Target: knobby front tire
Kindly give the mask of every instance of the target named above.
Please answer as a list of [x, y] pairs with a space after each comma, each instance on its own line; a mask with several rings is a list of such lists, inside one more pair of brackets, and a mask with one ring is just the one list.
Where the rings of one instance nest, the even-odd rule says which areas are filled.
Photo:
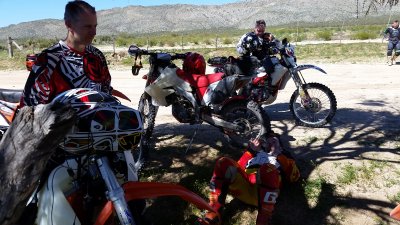
[[290, 110], [292, 114], [296, 121], [296, 124], [315, 128], [322, 127], [328, 123], [332, 120], [337, 110], [337, 103], [336, 98], [333, 92], [326, 86], [322, 84], [318, 83], [307, 83], [302, 86], [304, 91], [309, 95], [311, 101], [306, 103], [302, 102], [297, 89], [292, 95], [290, 101]]

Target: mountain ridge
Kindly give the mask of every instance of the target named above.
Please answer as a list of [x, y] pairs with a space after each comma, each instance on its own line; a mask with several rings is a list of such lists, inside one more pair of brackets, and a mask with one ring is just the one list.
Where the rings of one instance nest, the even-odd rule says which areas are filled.
[[[228, 28], [246, 29], [252, 27], [255, 20], [260, 19], [265, 19], [268, 26], [273, 26], [296, 23], [298, 24], [311, 23], [329, 23], [333, 21], [345, 21], [355, 19], [357, 10], [356, 4], [352, 3], [347, 0], [333, 0], [322, 3], [317, 0], [248, 0], [218, 5], [168, 4], [170, 5], [150, 6], [145, 6], [133, 5], [125, 7], [118, 7], [106, 10], [100, 10], [97, 12], [98, 16], [98, 35], [116, 35], [121, 33], [138, 34], [173, 31], [174, 32], [197, 30], [206, 30]], [[0, 39], [5, 39], [9, 36], [15, 38], [64, 38], [66, 34], [65, 26], [63, 20], [51, 19], [45, 19], [28, 22], [25, 22], [0, 28]], [[373, 12], [370, 16], [379, 16], [391, 14], [400, 14], [400, 8], [396, 6], [391, 9], [387, 7], [380, 7], [377, 12]], [[362, 7], [359, 6], [359, 15], [361, 18], [363, 12]]]

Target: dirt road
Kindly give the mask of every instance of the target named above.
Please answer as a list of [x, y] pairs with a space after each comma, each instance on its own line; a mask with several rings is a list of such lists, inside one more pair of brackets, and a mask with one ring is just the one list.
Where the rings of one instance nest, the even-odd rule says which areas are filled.
[[[319, 64], [329, 74], [325, 75], [315, 71], [304, 71], [305, 79], [309, 82], [318, 82], [326, 85], [335, 93], [338, 105], [337, 113], [332, 123], [323, 128], [317, 129], [295, 126], [290, 114], [288, 103], [295, 86], [290, 81], [285, 90], [280, 93], [275, 103], [265, 108], [272, 120], [274, 130], [282, 135], [286, 147], [292, 151], [299, 165], [304, 181], [296, 187], [282, 190], [274, 219], [277, 224], [349, 224], [362, 225], [385, 224], [399, 224], [387, 217], [389, 212], [395, 205], [394, 201], [400, 201], [400, 88], [400, 65], [389, 66], [382, 64], [365, 65], [361, 64]], [[217, 130], [207, 125], [201, 125], [198, 134], [194, 139], [194, 144], [187, 154], [183, 154], [195, 130], [195, 126], [177, 124], [170, 114], [170, 108], [161, 108], [157, 118], [155, 134], [156, 150], [152, 153], [150, 166], [162, 168], [163, 173], [154, 172], [148, 179], [186, 184], [185, 181], [191, 178], [204, 183], [209, 179], [214, 160], [221, 155], [228, 155], [236, 157], [238, 153], [233, 153], [226, 147], [222, 137]], [[121, 91], [131, 98], [133, 107], [136, 107], [144, 86], [141, 76], [133, 77], [128, 70], [111, 71], [113, 79], [112, 86]], [[27, 75], [27, 71], [0, 71], [0, 88], [22, 89]], [[233, 202], [227, 205], [228, 221], [240, 221], [235, 224], [247, 224], [257, 214], [254, 208], [238, 208]], [[198, 166], [207, 167], [202, 173]], [[206, 190], [196, 190], [204, 194]], [[200, 179], [195, 173], [201, 174]]]

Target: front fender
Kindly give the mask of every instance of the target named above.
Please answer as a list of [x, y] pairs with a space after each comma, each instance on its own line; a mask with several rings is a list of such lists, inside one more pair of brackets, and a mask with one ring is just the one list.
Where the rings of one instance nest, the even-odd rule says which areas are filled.
[[396, 220], [400, 220], [400, 204], [396, 206], [390, 213], [390, 217], [396, 219]]
[[[154, 198], [164, 196], [177, 196], [193, 204], [198, 208], [202, 210], [206, 210], [217, 213], [219, 217], [219, 213], [212, 208], [205, 200], [196, 194], [185, 188], [177, 184], [152, 182], [135, 182], [131, 181], [124, 184], [123, 187], [125, 193], [125, 197], [127, 202], [137, 199]], [[112, 202], [108, 201], [100, 213], [96, 221], [95, 225], [103, 225], [108, 219], [112, 215], [113, 207]]]
[[323, 69], [317, 66], [308, 64], [304, 64], [306, 65], [299, 65], [295, 68], [295, 72], [296, 72], [307, 69], [314, 69], [319, 71], [325, 74], [327, 74]]

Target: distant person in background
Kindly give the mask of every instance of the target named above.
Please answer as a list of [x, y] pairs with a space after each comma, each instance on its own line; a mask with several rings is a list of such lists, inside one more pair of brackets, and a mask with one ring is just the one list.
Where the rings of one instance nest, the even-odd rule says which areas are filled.
[[97, 18], [95, 8], [86, 2], [75, 0], [67, 3], [65, 7], [64, 20], [68, 32], [65, 40], [61, 40], [38, 55], [27, 80], [20, 103], [20, 107], [27, 106], [34, 106], [40, 104], [46, 104], [50, 102], [59, 94], [65, 91], [75, 88], [90, 88], [99, 91], [110, 93], [114, 89], [110, 86], [111, 78], [105, 57], [101, 51], [93, 46], [91, 44], [96, 34]]
[[[398, 56], [400, 55], [400, 41], [399, 43], [400, 37], [400, 33], [399, 22], [398, 20], [394, 20], [391, 26], [384, 31], [384, 35], [388, 38], [387, 57], [387, 61], [389, 65], [393, 65], [393, 64]], [[394, 53], [393, 55], [393, 51], [394, 49]]]

